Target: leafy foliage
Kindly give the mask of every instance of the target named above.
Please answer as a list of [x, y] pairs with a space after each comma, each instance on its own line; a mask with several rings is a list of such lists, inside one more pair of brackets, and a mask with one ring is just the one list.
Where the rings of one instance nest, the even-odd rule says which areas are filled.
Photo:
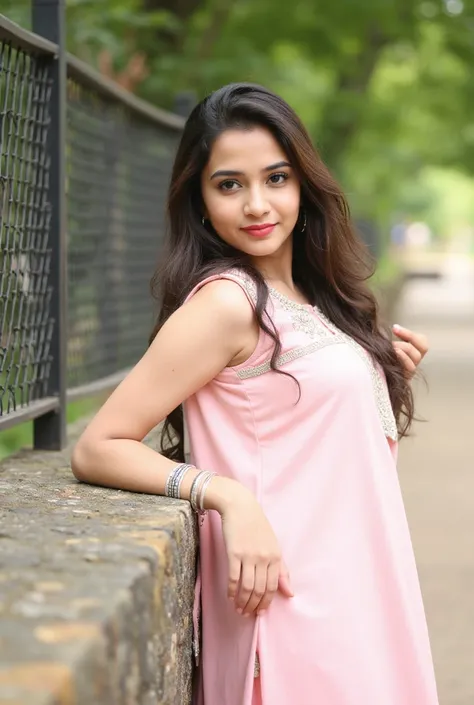
[[[474, 173], [474, 124], [471, 118], [474, 102], [474, 0], [331, 0], [300, 0], [296, 3], [277, 3], [272, 0], [67, 0], [68, 49], [150, 101], [172, 110], [177, 92], [193, 90], [197, 99], [226, 82], [247, 80], [265, 84], [281, 93], [302, 116], [327, 162], [344, 182], [356, 211], [376, 219], [385, 219], [405, 191], [405, 181], [415, 179], [425, 165], [448, 167]], [[29, 5], [23, 0], [0, 0], [4, 13], [25, 24]]]

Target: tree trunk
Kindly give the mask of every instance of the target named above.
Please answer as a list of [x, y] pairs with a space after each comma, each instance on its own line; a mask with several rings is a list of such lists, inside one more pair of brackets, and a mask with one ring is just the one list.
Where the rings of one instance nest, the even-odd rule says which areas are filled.
[[[143, 9], [148, 12], [165, 11], [175, 15], [180, 22], [184, 25], [202, 4], [202, 0], [143, 0]], [[184, 38], [181, 33], [172, 32], [158, 27], [155, 32], [155, 39], [163, 46], [164, 50], [172, 53], [179, 52], [182, 46]]]
[[327, 102], [323, 115], [320, 129], [321, 133], [320, 147], [323, 159], [336, 174], [340, 172], [342, 158], [347, 151], [354, 136], [358, 130], [365, 107], [363, 97], [368, 88], [375, 69], [377, 65], [380, 52], [389, 43], [390, 39], [373, 27], [364, 43], [364, 51], [355, 62], [347, 62], [340, 72], [334, 90], [332, 99]]

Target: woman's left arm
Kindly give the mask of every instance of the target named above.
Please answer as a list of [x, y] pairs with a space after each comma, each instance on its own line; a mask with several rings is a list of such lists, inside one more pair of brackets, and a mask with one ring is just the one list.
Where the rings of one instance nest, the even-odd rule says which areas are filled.
[[410, 378], [414, 375], [418, 366], [428, 351], [429, 347], [427, 338], [423, 335], [412, 331], [399, 325], [394, 325], [392, 329], [394, 333], [400, 340], [393, 341], [394, 348], [402, 363], [405, 368], [407, 376]]

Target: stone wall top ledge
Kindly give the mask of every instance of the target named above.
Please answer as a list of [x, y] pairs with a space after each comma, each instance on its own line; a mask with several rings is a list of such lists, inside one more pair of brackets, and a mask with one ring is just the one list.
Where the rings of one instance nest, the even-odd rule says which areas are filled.
[[[69, 467], [70, 449], [84, 426], [84, 421], [70, 428], [70, 446], [63, 452], [23, 451], [0, 464], [0, 703], [15, 705], [125, 705], [188, 704], [192, 672], [192, 608], [195, 576], [196, 524], [188, 503], [154, 496], [90, 486], [76, 481]], [[145, 439], [153, 444], [156, 433]]]

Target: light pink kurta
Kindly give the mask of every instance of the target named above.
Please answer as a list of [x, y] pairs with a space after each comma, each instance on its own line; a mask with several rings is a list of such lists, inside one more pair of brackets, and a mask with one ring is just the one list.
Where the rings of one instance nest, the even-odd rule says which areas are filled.
[[[252, 705], [255, 653], [260, 657], [262, 705], [437, 705], [437, 697], [428, 634], [414, 557], [396, 470], [396, 428], [383, 376], [360, 346], [335, 328], [317, 308], [295, 303], [271, 289], [267, 307], [282, 340], [280, 367], [300, 381], [301, 399], [293, 379], [268, 369], [273, 342], [261, 332], [256, 350], [245, 363], [226, 369], [185, 403], [185, 416], [192, 461], [198, 466], [238, 480], [256, 495], [277, 536], [295, 595], [291, 600], [278, 594], [266, 614], [258, 618], [238, 616], [227, 596], [227, 561], [219, 513], [210, 511], [201, 529], [200, 565], [202, 613], [202, 680], [198, 701], [204, 705]], [[252, 282], [236, 270], [220, 276], [236, 281], [253, 304], [257, 295]]]

